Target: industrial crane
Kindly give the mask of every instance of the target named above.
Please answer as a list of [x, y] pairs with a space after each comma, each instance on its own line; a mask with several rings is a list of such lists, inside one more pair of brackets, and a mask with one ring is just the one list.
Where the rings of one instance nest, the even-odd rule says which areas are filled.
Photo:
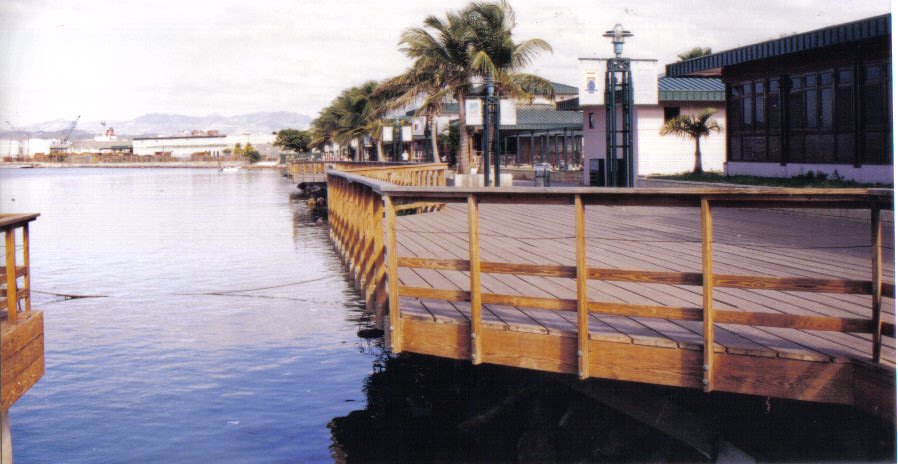
[[67, 128], [63, 132], [63, 138], [59, 142], [52, 144], [50, 148], [51, 152], [55, 152], [66, 151], [70, 145], [68, 141], [72, 134], [77, 124], [80, 119], [80, 115], [78, 115], [75, 120], [71, 122]]

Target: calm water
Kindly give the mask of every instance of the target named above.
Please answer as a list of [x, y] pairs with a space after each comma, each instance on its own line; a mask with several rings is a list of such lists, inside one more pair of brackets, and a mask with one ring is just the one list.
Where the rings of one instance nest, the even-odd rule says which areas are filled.
[[[358, 338], [358, 330], [370, 328], [370, 321], [328, 241], [327, 225], [311, 215], [301, 200], [290, 200], [295, 187], [272, 170], [220, 174], [214, 170], [160, 169], [0, 169], [0, 212], [41, 212], [32, 229], [33, 289], [41, 292], [106, 296], [65, 301], [53, 295], [34, 293], [35, 306], [45, 312], [46, 376], [11, 409], [15, 459], [19, 463], [168, 463], [396, 462], [629, 462], [702, 461], [706, 457], [659, 431], [569, 387], [570, 377], [412, 355], [393, 356], [382, 348], [382, 341]], [[843, 407], [620, 383], [613, 387], [631, 398], [657, 398], [712, 418], [719, 439], [765, 461], [872, 460], [895, 461], [895, 427]]]
[[[328, 242], [326, 224], [316, 224], [300, 201], [289, 200], [293, 185], [271, 170], [220, 174], [215, 170], [158, 169], [73, 169], [39, 170], [0, 169], [0, 212], [41, 212], [32, 229], [33, 288], [37, 291], [108, 296], [67, 301], [48, 295], [34, 294], [35, 305], [44, 311], [46, 328], [46, 376], [11, 409], [15, 457], [19, 463], [210, 462], [286, 462], [331, 460], [329, 420], [361, 407], [363, 379], [371, 373], [375, 350], [355, 334], [366, 318]], [[198, 295], [275, 286], [282, 287], [223, 295]]]

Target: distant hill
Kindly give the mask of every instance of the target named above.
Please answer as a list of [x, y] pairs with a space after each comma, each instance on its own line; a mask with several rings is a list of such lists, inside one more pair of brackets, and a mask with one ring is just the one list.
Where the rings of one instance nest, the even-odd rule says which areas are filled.
[[[235, 134], [273, 132], [286, 128], [294, 128], [301, 129], [308, 128], [311, 118], [303, 114], [288, 112], [260, 112], [230, 116], [225, 116], [216, 114], [204, 116], [192, 116], [155, 113], [143, 115], [131, 120], [121, 121], [106, 120], [106, 126], [114, 128], [118, 136], [132, 136], [177, 135], [183, 131], [200, 130], [217, 130], [222, 134]], [[21, 136], [24, 129], [32, 133], [32, 137], [54, 138], [59, 136], [71, 121], [58, 119], [32, 125], [13, 131], [1, 132], [0, 136]], [[87, 121], [81, 120], [72, 135], [73, 139], [87, 138], [103, 133], [103, 128], [99, 121]]]

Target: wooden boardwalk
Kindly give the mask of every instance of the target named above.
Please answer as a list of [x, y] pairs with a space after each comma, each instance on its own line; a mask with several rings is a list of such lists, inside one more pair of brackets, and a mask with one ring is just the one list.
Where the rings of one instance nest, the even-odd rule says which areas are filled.
[[[868, 224], [755, 210], [723, 210], [715, 218], [715, 272], [730, 274], [864, 280], [870, 273]], [[695, 239], [699, 216], [683, 208], [641, 208], [596, 206], [586, 208], [588, 261], [590, 267], [701, 273], [700, 241]], [[574, 237], [570, 235], [574, 207], [542, 205], [482, 205], [480, 212], [480, 254], [483, 261], [557, 265], [574, 265]], [[863, 334], [721, 324], [715, 334], [715, 351], [744, 355], [818, 362], [845, 363], [870, 359], [871, 335]], [[870, 296], [727, 288], [715, 291], [714, 307], [802, 315], [838, 317], [869, 317]], [[397, 239], [400, 255], [426, 258], [467, 259], [467, 213], [462, 206], [450, 205], [441, 212], [397, 218]], [[702, 322], [592, 314], [589, 323], [590, 340], [697, 351], [702, 349]], [[675, 307], [701, 306], [702, 292], [694, 286], [589, 281], [589, 300]], [[502, 330], [570, 337], [577, 336], [576, 313], [484, 304], [484, 322]], [[565, 299], [577, 298], [573, 280], [564, 278], [483, 273], [483, 292]], [[402, 297], [401, 304], [402, 318], [453, 324], [469, 324], [470, 303]], [[405, 286], [468, 290], [468, 272], [401, 267], [398, 280]], [[883, 362], [895, 365], [895, 340], [884, 338]], [[895, 323], [894, 299], [886, 298], [883, 305], [884, 321]], [[893, 252], [883, 265], [885, 280], [894, 280]], [[884, 247], [894, 250], [891, 227], [883, 235], [891, 239]]]
[[[394, 350], [576, 375], [582, 379], [600, 378], [851, 405], [894, 419], [895, 373], [894, 226], [880, 222], [880, 208], [891, 208], [891, 194], [869, 191], [736, 191], [721, 189], [687, 191], [587, 189], [467, 189], [398, 187], [381, 173], [374, 179], [329, 170], [329, 206], [332, 237], [372, 308], [380, 317], [389, 301], [388, 337]], [[867, 208], [875, 218], [870, 221], [848, 221], [771, 211], [770, 207]]]

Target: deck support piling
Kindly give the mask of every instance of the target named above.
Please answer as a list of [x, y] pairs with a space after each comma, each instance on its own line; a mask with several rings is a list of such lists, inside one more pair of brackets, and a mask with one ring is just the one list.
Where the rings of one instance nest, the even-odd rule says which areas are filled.
[[873, 325], [872, 338], [872, 359], [874, 363], [879, 363], [881, 358], [882, 344], [882, 230], [880, 208], [878, 203], [875, 201], [871, 207], [871, 227], [872, 277], [871, 281], [872, 299], [872, 321]]
[[707, 198], [701, 198], [701, 228], [702, 246], [701, 255], [702, 259], [703, 291], [702, 295], [703, 305], [703, 378], [702, 382], [704, 392], [712, 392], [714, 388], [713, 380], [714, 340], [713, 313], [713, 282], [712, 259], [712, 220], [710, 204]]
[[478, 201], [475, 195], [468, 195], [468, 221], [470, 277], [470, 307], [471, 339], [471, 357], [474, 365], [482, 363], [482, 329], [481, 324], [482, 320], [481, 283], [481, 263], [480, 258]]
[[577, 334], [578, 374], [580, 379], [585, 379], [589, 377], [589, 349], [588, 292], [587, 282], [588, 276], [586, 253], [585, 218], [585, 207], [581, 195], [574, 195], [575, 213], [576, 266], [577, 323]]
[[0, 410], [0, 464], [12, 464], [12, 443], [9, 420], [9, 414], [7, 410]]

